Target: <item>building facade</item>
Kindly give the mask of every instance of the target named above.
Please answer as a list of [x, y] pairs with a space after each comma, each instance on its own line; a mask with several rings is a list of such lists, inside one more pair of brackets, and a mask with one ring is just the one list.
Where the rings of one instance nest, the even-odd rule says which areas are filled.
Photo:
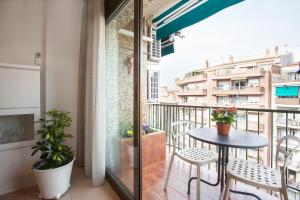
[[[235, 60], [231, 55], [226, 63], [210, 66], [207, 60], [204, 66], [197, 70], [188, 73], [181, 79], [176, 79], [176, 89], [175, 91], [176, 97], [171, 99], [176, 99], [173, 103], [202, 106], [233, 106], [241, 108], [257, 109], [272, 108], [273, 91], [272, 93], [272, 80], [276, 77], [281, 77], [281, 66], [289, 64], [293, 62], [293, 54], [289, 53], [279, 54], [279, 50], [276, 46], [272, 55], [270, 49], [267, 49], [264, 56], [251, 59]], [[239, 112], [238, 122], [235, 124], [236, 128], [247, 131], [262, 134], [267, 138], [271, 139], [270, 131], [273, 128], [269, 113], [260, 112], [255, 110], [249, 110], [251, 111]], [[270, 162], [269, 152], [260, 153], [260, 162]], [[257, 159], [257, 151], [250, 151], [247, 153], [250, 158]], [[209, 112], [204, 112], [204, 123], [208, 121], [209, 117]], [[202, 116], [198, 116], [200, 119]]]
[[[298, 73], [299, 67], [299, 63], [292, 63], [281, 67], [281, 72], [279, 76], [273, 76], [273, 83], [272, 108], [277, 109], [282, 109], [291, 111], [291, 113], [285, 114], [279, 114], [274, 118], [274, 122], [275, 126], [274, 129], [275, 135], [277, 139], [288, 134], [289, 135], [294, 135], [300, 138], [300, 115], [298, 114], [292, 113], [292, 111], [300, 111], [300, 90], [299, 92], [300, 84], [300, 74]], [[293, 156], [292, 162], [289, 166], [288, 177], [288, 184], [296, 188], [300, 188], [300, 151], [297, 151]], [[293, 144], [287, 148], [294, 148]]]

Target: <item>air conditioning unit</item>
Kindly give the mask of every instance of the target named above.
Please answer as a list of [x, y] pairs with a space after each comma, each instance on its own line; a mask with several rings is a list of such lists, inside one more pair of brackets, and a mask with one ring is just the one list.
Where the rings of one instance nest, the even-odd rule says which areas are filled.
[[156, 40], [156, 31], [155, 27], [151, 26], [150, 26], [148, 30], [148, 37], [151, 37], [153, 40], [153, 42], [149, 42], [148, 45], [148, 60], [151, 61], [155, 62], [159, 62], [161, 58], [161, 42], [160, 40]]

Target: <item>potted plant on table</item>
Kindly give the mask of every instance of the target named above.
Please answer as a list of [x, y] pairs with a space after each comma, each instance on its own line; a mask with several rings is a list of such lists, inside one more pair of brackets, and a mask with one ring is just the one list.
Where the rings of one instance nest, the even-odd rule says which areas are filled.
[[70, 179], [73, 165], [74, 161], [74, 156], [73, 152], [70, 147], [64, 144], [66, 139], [73, 136], [65, 133], [64, 129], [71, 126], [71, 117], [69, 112], [64, 112], [55, 110], [47, 111], [46, 119], [41, 119], [42, 126], [38, 133], [41, 135], [41, 140], [39, 141], [32, 147], [33, 151], [32, 156], [39, 152], [40, 152], [40, 156], [38, 161], [33, 165], [33, 170], [40, 192], [40, 198], [49, 199], [58, 199], [67, 191], [70, 186]]
[[228, 108], [217, 108], [213, 110], [212, 115], [212, 121], [214, 121], [216, 122], [217, 130], [218, 134], [224, 136], [228, 136], [230, 130], [230, 126], [236, 121], [237, 111], [238, 110], [234, 107], [230, 107]]

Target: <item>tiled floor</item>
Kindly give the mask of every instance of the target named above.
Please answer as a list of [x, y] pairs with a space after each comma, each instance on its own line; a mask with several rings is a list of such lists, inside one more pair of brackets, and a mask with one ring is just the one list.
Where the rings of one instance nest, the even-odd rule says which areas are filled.
[[[71, 181], [71, 185], [72, 185], [69, 191], [62, 197], [61, 196], [61, 200], [119, 200], [118, 196], [116, 194], [113, 190], [108, 183], [100, 187], [92, 187], [91, 184], [91, 180], [87, 178], [83, 175], [83, 170], [75, 167], [73, 170], [72, 180]], [[35, 185], [34, 187], [27, 188], [11, 193], [7, 194], [3, 196], [0, 196], [0, 200], [39, 200], [38, 195], [38, 189]]]
[[[189, 171], [189, 165], [179, 160], [175, 160], [172, 170], [168, 187], [166, 193], [163, 189], [163, 186], [165, 178], [168, 161], [158, 163], [154, 165], [148, 166], [143, 170], [143, 200], [195, 200], [196, 196], [195, 181], [192, 182], [191, 194], [187, 196], [187, 184], [189, 177], [188, 173]], [[82, 169], [74, 168], [71, 184], [73, 185], [68, 192], [60, 200], [120, 200], [108, 183], [101, 187], [92, 187], [90, 179], [84, 177]], [[0, 200], [38, 200], [38, 191], [37, 187], [31, 187], [1, 196]], [[220, 191], [219, 187], [209, 186], [201, 182], [201, 200], [216, 200], [220, 198]], [[259, 196], [264, 200], [277, 200], [277, 198], [268, 195], [262, 191], [239, 184], [240, 185], [233, 185], [240, 190], [252, 192]], [[208, 170], [207, 168], [203, 167], [202, 172], [202, 177], [212, 182], [216, 182], [216, 173]], [[128, 173], [123, 173], [123, 177], [120, 178], [132, 189], [133, 187], [133, 171], [128, 171]], [[230, 200], [254, 200], [254, 197], [232, 194]], [[194, 169], [192, 173], [195, 173]]]
[[[156, 165], [150, 166], [144, 169], [143, 174], [143, 193], [144, 199], [151, 200], [161, 200], [165, 199], [174, 200], [191, 200], [196, 199], [196, 181], [192, 181], [191, 188], [191, 194], [187, 196], [187, 186], [189, 178], [189, 165], [184, 162], [179, 160], [175, 160], [172, 170], [167, 191], [166, 193], [163, 189], [163, 186], [167, 169], [168, 162], [163, 162]], [[201, 183], [201, 200], [215, 200], [220, 198], [220, 188], [218, 187], [210, 186], [204, 183]], [[251, 187], [240, 184], [233, 186], [238, 190], [251, 192], [261, 197], [262, 199], [273, 200], [277, 199], [277, 198], [270, 196], [264, 192]], [[216, 173], [207, 169], [207, 167], [203, 167], [201, 172], [202, 178], [203, 178], [212, 182], [216, 182]], [[236, 194], [232, 194], [230, 198], [232, 200], [244, 200], [257, 199], [253, 197]], [[195, 168], [192, 173], [195, 174]]]
[[[154, 165], [148, 166], [143, 169], [143, 200], [196, 200], [196, 181], [192, 181], [191, 188], [191, 194], [187, 196], [187, 186], [189, 178], [189, 165], [184, 162], [179, 160], [175, 160], [174, 163], [171, 174], [167, 191], [164, 191], [163, 186], [168, 165], [168, 161], [158, 163]], [[220, 198], [220, 190], [219, 186], [216, 187], [210, 186], [204, 183], [201, 183], [201, 200], [216, 200]], [[270, 196], [264, 192], [251, 187], [240, 184], [234, 186], [234, 188], [243, 191], [247, 191], [255, 194], [261, 197], [261, 199], [272, 200], [278, 200], [277, 198]], [[203, 167], [201, 173], [201, 177], [212, 182], [216, 182], [216, 174], [213, 170], [209, 171], [206, 167]], [[122, 174], [124, 175], [121, 178], [129, 187], [131, 190], [133, 187], [133, 172], [132, 170]], [[253, 197], [235, 194], [230, 195], [230, 200], [257, 200]], [[195, 168], [192, 173], [195, 174]]]

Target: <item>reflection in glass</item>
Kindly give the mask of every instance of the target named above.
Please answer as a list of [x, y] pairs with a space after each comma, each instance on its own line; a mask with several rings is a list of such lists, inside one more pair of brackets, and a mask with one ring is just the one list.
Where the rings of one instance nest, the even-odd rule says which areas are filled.
[[107, 168], [113, 175], [117, 177], [132, 191], [133, 191], [133, 119], [134, 108], [133, 107], [133, 59], [134, 39], [133, 35], [134, 29], [134, 6], [133, 1], [130, 1], [124, 9], [111, 21], [106, 25], [106, 97], [107, 119], [107, 137], [106, 158]]

